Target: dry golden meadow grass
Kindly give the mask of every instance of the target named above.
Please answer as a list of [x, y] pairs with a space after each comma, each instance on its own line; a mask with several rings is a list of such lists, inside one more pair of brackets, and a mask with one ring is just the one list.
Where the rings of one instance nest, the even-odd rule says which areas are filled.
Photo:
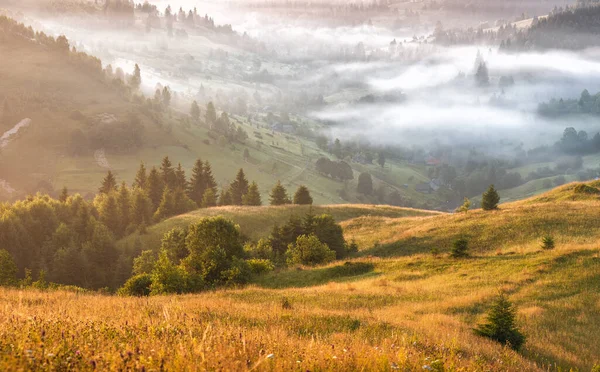
[[[364, 257], [352, 259], [352, 265], [338, 262], [321, 268], [299, 268], [268, 274], [246, 288], [223, 290], [195, 295], [142, 298], [126, 298], [107, 295], [8, 289], [0, 290], [0, 370], [184, 370], [291, 370], [474, 371], [591, 370], [600, 360], [600, 253], [598, 249], [600, 203], [591, 196], [585, 200], [546, 203], [538, 200], [502, 205], [500, 211], [426, 217], [361, 217], [345, 222], [347, 236], [359, 240]], [[518, 323], [528, 340], [520, 354], [473, 334], [472, 328], [481, 321], [498, 290], [505, 290], [518, 309]], [[472, 240], [473, 256], [467, 259], [451, 259], [444, 253], [455, 237], [466, 235]], [[546, 251], [539, 248], [539, 238], [549, 233], [557, 239], [556, 249]], [[435, 256], [427, 252], [436, 247], [443, 253]], [[570, 189], [554, 191], [567, 194]]]

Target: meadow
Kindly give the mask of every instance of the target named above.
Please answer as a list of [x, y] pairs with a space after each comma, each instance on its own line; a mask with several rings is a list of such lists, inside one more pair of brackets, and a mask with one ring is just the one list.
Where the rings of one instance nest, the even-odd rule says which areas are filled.
[[[542, 196], [517, 203], [502, 204], [499, 211], [485, 212], [477, 210], [458, 215], [396, 215], [384, 209], [380, 215], [353, 218], [348, 210], [338, 218], [344, 226], [346, 238], [358, 241], [361, 250], [355, 258], [321, 267], [297, 267], [268, 273], [254, 279], [251, 285], [190, 295], [141, 298], [121, 297], [89, 292], [0, 289], [0, 370], [84, 370], [101, 369], [142, 370], [377, 370], [485, 371], [564, 370], [591, 371], [600, 361], [600, 321], [600, 251], [597, 247], [600, 203], [597, 195], [582, 192], [572, 183]], [[517, 308], [517, 323], [528, 339], [520, 353], [474, 334], [472, 329], [482, 321], [497, 291], [504, 291]], [[471, 257], [463, 259], [449, 258], [446, 252], [458, 235], [469, 237]], [[539, 237], [550, 234], [556, 239], [556, 249], [542, 250]]]

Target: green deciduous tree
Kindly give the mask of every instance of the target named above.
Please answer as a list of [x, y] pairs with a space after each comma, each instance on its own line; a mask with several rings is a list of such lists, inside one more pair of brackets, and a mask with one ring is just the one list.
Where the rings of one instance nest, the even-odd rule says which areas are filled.
[[223, 276], [225, 272], [231, 268], [234, 258], [244, 258], [244, 252], [238, 227], [230, 221], [222, 217], [214, 217], [212, 218], [206, 218], [189, 227], [189, 232], [186, 239], [186, 245], [190, 253], [188, 257], [184, 259], [183, 264], [189, 274], [195, 276], [200, 276], [205, 283], [210, 284], [215, 284], [226, 280]]
[[323, 243], [314, 235], [302, 235], [297, 238], [296, 243], [288, 245], [287, 256], [287, 263], [290, 265], [298, 264], [309, 265], [314, 265], [325, 264], [335, 260], [336, 253]]
[[8, 251], [1, 249], [0, 252], [0, 286], [8, 286], [15, 285], [17, 280], [17, 267], [12, 257]]
[[373, 184], [371, 175], [368, 173], [365, 172], [361, 173], [358, 180], [357, 191], [365, 195], [371, 195], [373, 192]]

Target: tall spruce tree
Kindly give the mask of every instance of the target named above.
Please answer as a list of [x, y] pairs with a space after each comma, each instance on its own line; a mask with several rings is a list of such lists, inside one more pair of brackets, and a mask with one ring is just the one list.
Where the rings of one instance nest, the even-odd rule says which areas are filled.
[[252, 183], [249, 187], [248, 191], [243, 197], [243, 205], [248, 206], [261, 206], [262, 202], [260, 194], [257, 183], [256, 182], [252, 182]]
[[288, 196], [287, 191], [280, 181], [277, 181], [276, 185], [273, 188], [270, 194], [270, 205], [276, 206], [281, 205], [290, 204], [291, 202]]
[[145, 189], [146, 187], [147, 177], [147, 173], [146, 168], [143, 162], [141, 162], [138, 170], [135, 177], [132, 187], [135, 188]]
[[242, 168], [241, 167], [237, 174], [235, 179], [230, 186], [232, 202], [233, 205], [242, 205], [242, 199], [244, 195], [248, 192], [249, 184], [247, 179]]
[[197, 159], [193, 168], [192, 173], [190, 179], [188, 191], [188, 196], [200, 207], [202, 206], [202, 202], [204, 194], [206, 190], [206, 184], [205, 175], [204, 164], [201, 159]]
[[108, 194], [117, 189], [117, 182], [115, 177], [111, 171], [109, 170], [107, 174], [103, 180], [100, 188], [99, 191], [101, 194]]
[[217, 184], [215, 180], [214, 176], [212, 172], [212, 168], [209, 162], [207, 160], [204, 165], [204, 179], [206, 184], [206, 188], [208, 189], [212, 189], [214, 192], [216, 196], [217, 193]]
[[299, 187], [294, 195], [294, 199], [293, 203], [299, 205], [312, 205], [313, 203], [313, 199], [310, 194], [309, 189], [305, 186], [303, 185], [299, 186]]
[[161, 163], [160, 172], [163, 184], [168, 187], [172, 190], [176, 189], [177, 185], [177, 179], [175, 171], [170, 160], [168, 156], [165, 156]]
[[121, 186], [118, 193], [117, 200], [119, 210], [120, 220], [120, 226], [116, 235], [119, 237], [121, 237], [125, 235], [127, 229], [131, 222], [131, 197], [130, 192], [125, 182], [122, 182]]
[[180, 190], [185, 191], [187, 188], [187, 181], [186, 177], [185, 172], [181, 164], [182, 163], [178, 163], [178, 167], [175, 171], [175, 182], [176, 180], [175, 186], [175, 190]]
[[154, 166], [150, 172], [147, 181], [146, 190], [145, 190], [148, 196], [152, 202], [152, 211], [155, 211], [158, 207], [160, 203], [162, 196], [164, 187], [165, 187], [161, 177], [158, 170]]

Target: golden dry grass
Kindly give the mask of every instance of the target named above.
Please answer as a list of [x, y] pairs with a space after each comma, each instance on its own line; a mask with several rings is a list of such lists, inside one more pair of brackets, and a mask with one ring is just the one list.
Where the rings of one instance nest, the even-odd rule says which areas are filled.
[[[339, 262], [323, 267], [285, 270], [265, 275], [246, 288], [214, 291], [195, 295], [136, 298], [28, 290], [0, 289], [0, 370], [91, 370], [93, 366], [106, 370], [297, 370], [435, 370], [460, 371], [589, 370], [600, 361], [600, 253], [597, 243], [600, 204], [595, 200], [535, 204], [528, 201], [504, 205], [496, 212], [473, 211], [466, 215], [445, 215], [413, 218], [364, 217], [345, 223], [348, 236], [359, 239], [365, 252], [383, 256], [355, 258], [350, 266]], [[505, 290], [518, 309], [517, 321], [528, 340], [519, 354], [474, 334], [471, 329], [483, 319], [490, 303], [499, 290]], [[476, 255], [460, 260], [425, 253], [432, 247], [449, 245], [455, 236], [470, 233]], [[557, 248], [547, 251], [539, 249], [538, 228], [556, 235]], [[373, 238], [387, 244], [372, 249]], [[412, 242], [411, 256], [404, 249], [406, 242]]]

